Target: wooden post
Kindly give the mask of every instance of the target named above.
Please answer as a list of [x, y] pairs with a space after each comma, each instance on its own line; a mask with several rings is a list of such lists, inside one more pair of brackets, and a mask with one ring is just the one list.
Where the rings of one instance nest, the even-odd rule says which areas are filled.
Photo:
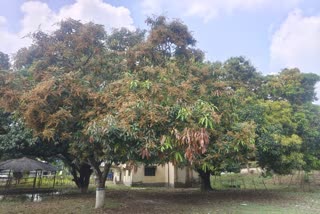
[[53, 187], [53, 190], [55, 188], [55, 184], [56, 174], [56, 170], [54, 173]]
[[242, 182], [243, 182], [244, 189], [246, 189], [246, 185], [245, 184], [244, 178], [242, 178]]
[[38, 188], [40, 188], [42, 179], [42, 170], [40, 170], [39, 178], [38, 183]]
[[36, 184], [37, 174], [37, 169], [35, 172], [35, 175], [33, 183], [33, 188], [31, 200], [32, 202], [34, 199], [34, 192]]
[[294, 174], [292, 174], [291, 177], [288, 187], [289, 188], [290, 188], [293, 178]]
[[267, 187], [263, 179], [262, 178], [262, 182], [266, 190], [267, 190]]
[[10, 186], [10, 181], [11, 177], [10, 179], [11, 175], [11, 171], [13, 170], [10, 170], [9, 173], [6, 183], [6, 188], [7, 190]]
[[37, 169], [35, 172], [35, 175], [33, 183], [33, 191], [35, 188], [37, 176]]
[[257, 188], [253, 177], [252, 181], [254, 185], [255, 190], [257, 190]]

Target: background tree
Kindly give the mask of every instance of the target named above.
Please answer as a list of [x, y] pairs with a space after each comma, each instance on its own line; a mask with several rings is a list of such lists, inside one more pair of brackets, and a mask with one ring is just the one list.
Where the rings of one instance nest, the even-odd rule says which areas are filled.
[[242, 111], [247, 108], [248, 99], [255, 96], [255, 92], [259, 87], [259, 83], [261, 80], [261, 76], [251, 64], [250, 62], [243, 57], [233, 57], [223, 63], [217, 62], [210, 65], [211, 75], [205, 83], [209, 93], [205, 95], [217, 108], [220, 115], [220, 121], [210, 133], [210, 141], [206, 153], [199, 156], [196, 164], [196, 168], [202, 179], [202, 189], [207, 190], [211, 190], [210, 175], [215, 175], [219, 174], [223, 171], [231, 171], [235, 172], [239, 171], [241, 166], [245, 164], [254, 157], [255, 127], [254, 121], [247, 118], [241, 118]]
[[320, 81], [320, 77], [316, 74], [310, 73], [301, 73], [299, 69], [295, 68], [293, 69], [285, 69], [281, 71], [278, 75], [271, 75], [267, 76], [262, 88], [262, 92], [265, 99], [270, 100], [286, 100], [295, 105], [301, 105], [307, 102], [312, 102], [316, 99], [315, 84]]
[[10, 67], [9, 55], [2, 52], [0, 52], [0, 70], [8, 70]]
[[295, 119], [293, 110], [289, 103], [285, 101], [267, 101], [262, 104], [263, 111], [262, 115], [263, 119], [263, 123], [259, 126], [257, 142], [257, 146], [258, 154], [257, 158], [260, 166], [269, 170], [273, 170], [276, 174], [289, 174], [295, 169], [302, 169], [304, 163], [301, 151], [302, 138], [297, 133], [297, 124]]
[[56, 160], [61, 160], [68, 169], [73, 177], [73, 180], [77, 186], [82, 192], [86, 192], [88, 188], [90, 176], [92, 172], [90, 165], [86, 164], [82, 164], [78, 157], [71, 155], [69, 151], [70, 150], [69, 145], [66, 141], [57, 141], [53, 142], [51, 141], [47, 141], [39, 137], [34, 137], [31, 129], [28, 129], [23, 122], [19, 118], [15, 118], [12, 114], [3, 112], [0, 113], [2, 127], [4, 131], [0, 135], [0, 159], [5, 160], [7, 159], [24, 157], [24, 156], [36, 158], [40, 158], [49, 162], [52, 162]]
[[320, 106], [311, 103], [303, 104], [296, 115], [298, 125], [297, 128], [297, 134], [302, 137], [302, 141], [301, 150], [304, 155], [304, 160], [305, 164], [302, 169], [308, 172], [312, 170], [318, 170], [320, 166], [320, 150], [319, 146], [320, 138]]
[[32, 135], [32, 131], [24, 128], [20, 120], [14, 120], [11, 114], [1, 111], [0, 114], [1, 120], [1, 124], [4, 131], [0, 134], [0, 159], [3, 160], [7, 159], [20, 157], [23, 156], [25, 149], [31, 147], [35, 142], [35, 140]]
[[[267, 76], [265, 79], [260, 91], [256, 91], [259, 99], [250, 104], [248, 110], [244, 115], [249, 118], [251, 118], [257, 123], [257, 137], [256, 141], [257, 149], [257, 159], [260, 166], [273, 171], [278, 174], [287, 174], [295, 170], [309, 169], [313, 167], [317, 168], [317, 162], [315, 157], [308, 152], [311, 144], [317, 140], [317, 133], [310, 127], [310, 122], [315, 120], [309, 117], [316, 112], [317, 106], [311, 103], [315, 100], [315, 85], [319, 78], [316, 74], [308, 74], [302, 73], [297, 69], [285, 69], [277, 75]], [[320, 128], [316, 121], [313, 125], [315, 129]], [[307, 136], [311, 134], [315, 136], [309, 140]]]

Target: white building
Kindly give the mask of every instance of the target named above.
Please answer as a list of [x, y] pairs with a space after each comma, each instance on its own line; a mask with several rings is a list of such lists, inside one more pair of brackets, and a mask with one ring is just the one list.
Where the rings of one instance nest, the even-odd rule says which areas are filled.
[[191, 167], [186, 167], [180, 168], [170, 163], [162, 165], [157, 165], [147, 166], [143, 164], [139, 164], [135, 169], [131, 169], [124, 164], [116, 167], [112, 167], [113, 177], [114, 183], [122, 183], [128, 186], [147, 186], [170, 187], [191, 187], [199, 184], [200, 179], [198, 173], [194, 171]]

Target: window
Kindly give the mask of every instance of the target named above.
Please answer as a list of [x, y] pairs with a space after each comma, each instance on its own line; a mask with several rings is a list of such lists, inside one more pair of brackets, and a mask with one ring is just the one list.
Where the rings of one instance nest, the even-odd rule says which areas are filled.
[[144, 171], [144, 175], [147, 176], [155, 176], [156, 168], [156, 166], [145, 166]]

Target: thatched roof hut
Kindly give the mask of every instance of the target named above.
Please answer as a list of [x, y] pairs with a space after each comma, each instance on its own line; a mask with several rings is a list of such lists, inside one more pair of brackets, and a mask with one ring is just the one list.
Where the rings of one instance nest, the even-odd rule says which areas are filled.
[[[54, 176], [52, 190], [53, 188], [54, 190], [56, 173], [57, 169], [51, 165], [43, 162], [24, 157], [23, 158], [17, 159], [11, 159], [6, 161], [0, 162], [0, 171], [6, 170], [9, 171], [7, 178], [5, 189], [5, 193], [9, 193], [9, 188], [11, 185], [12, 178], [14, 177], [19, 178], [15, 181], [19, 181], [16, 183], [19, 183], [20, 177], [21, 179], [23, 173], [28, 172], [35, 171], [35, 175], [33, 179], [32, 192], [37, 191], [39, 191], [40, 186], [42, 182], [42, 173], [45, 171], [53, 172]], [[28, 189], [17, 189], [17, 191], [16, 192], [13, 188], [11, 192], [15, 192], [20, 193], [27, 191], [30, 192], [31, 190], [27, 188]], [[38, 189], [34, 189], [36, 188], [37, 178], [38, 180]]]
[[16, 159], [11, 159], [6, 161], [0, 162], [0, 171], [3, 170], [10, 170], [16, 172], [27, 172], [40, 170], [43, 171], [47, 171], [56, 172], [57, 170], [56, 168], [49, 164], [41, 162], [41, 161], [34, 160], [29, 158], [23, 157], [24, 158]]

